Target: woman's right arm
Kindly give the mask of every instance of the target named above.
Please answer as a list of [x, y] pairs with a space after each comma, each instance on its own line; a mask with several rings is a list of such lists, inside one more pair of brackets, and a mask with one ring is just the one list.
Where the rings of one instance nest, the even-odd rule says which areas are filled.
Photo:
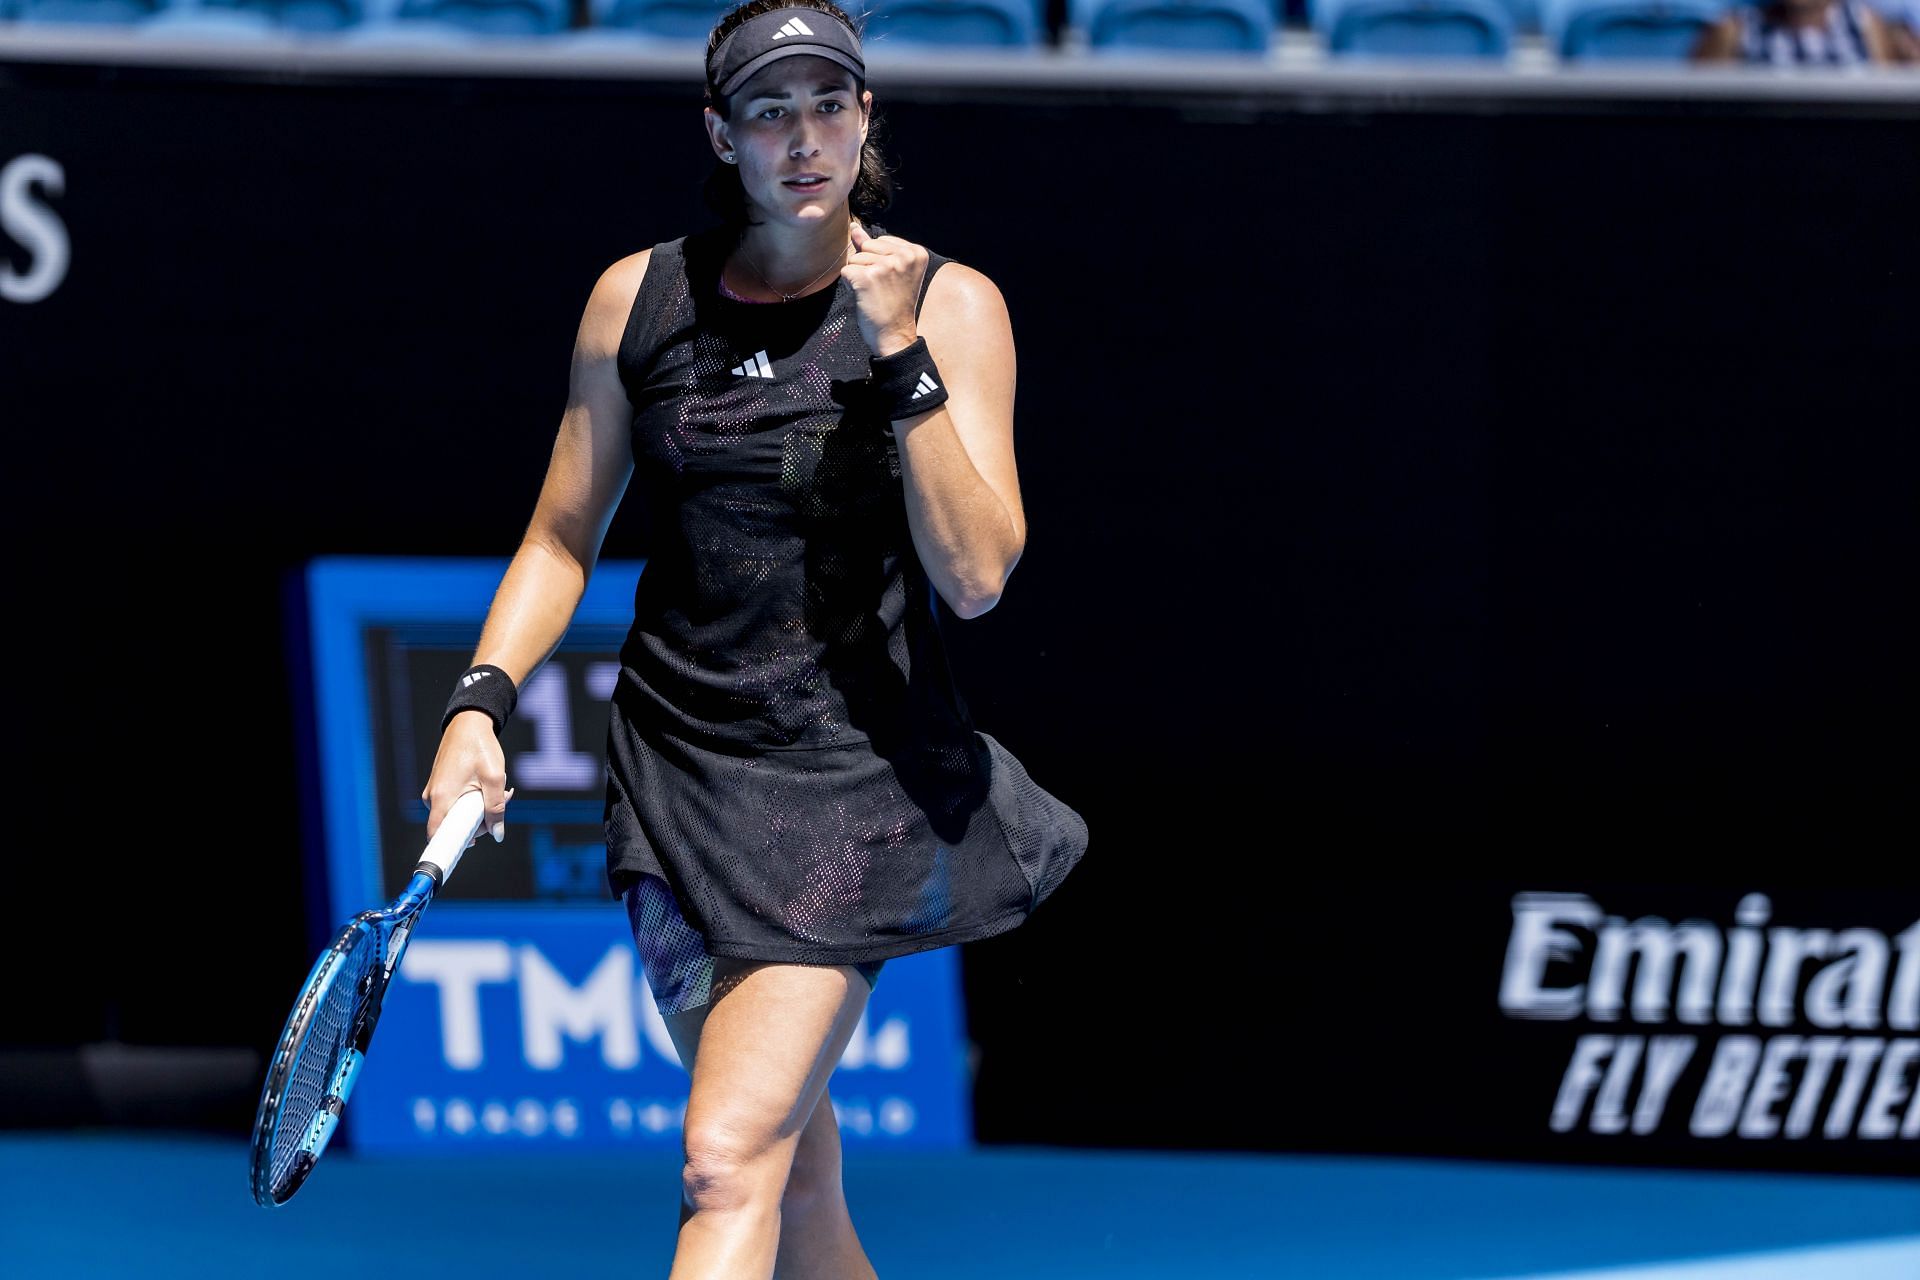
[[[633, 465], [629, 435], [632, 410], [616, 366], [619, 345], [651, 252], [646, 249], [610, 266], [595, 285], [580, 323], [571, 364], [569, 397], [533, 517], [492, 601], [471, 665], [499, 666], [521, 688], [558, 645], [585, 590], [610, 521], [629, 482]], [[503, 836], [506, 801], [504, 755], [485, 712], [460, 711], [446, 727], [422, 799], [429, 805], [428, 834], [435, 832], [456, 797], [477, 788], [486, 798], [486, 827], [499, 839]]]

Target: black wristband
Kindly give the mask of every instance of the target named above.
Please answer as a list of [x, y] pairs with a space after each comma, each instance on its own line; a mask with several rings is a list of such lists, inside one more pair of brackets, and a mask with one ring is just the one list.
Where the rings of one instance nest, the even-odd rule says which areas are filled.
[[464, 710], [477, 709], [487, 714], [498, 736], [517, 703], [517, 690], [506, 672], [497, 666], [482, 663], [463, 673], [448, 704], [442, 720], [443, 733], [456, 714]]
[[929, 411], [948, 400], [948, 392], [933, 360], [924, 337], [918, 337], [913, 344], [889, 356], [872, 358], [870, 384], [875, 401], [882, 406], [889, 422], [912, 417]]

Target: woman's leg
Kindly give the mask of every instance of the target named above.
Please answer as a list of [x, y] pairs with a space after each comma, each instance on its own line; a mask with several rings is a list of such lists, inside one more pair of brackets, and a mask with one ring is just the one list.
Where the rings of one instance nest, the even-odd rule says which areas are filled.
[[840, 1134], [830, 1095], [824, 1092], [802, 1134], [782, 1206], [782, 1224], [774, 1280], [878, 1280], [855, 1232], [844, 1193]]
[[[684, 1137], [682, 1225], [670, 1280], [773, 1277], [778, 1259], [781, 1280], [820, 1276], [859, 1277], [873, 1274], [852, 1234], [839, 1185], [838, 1133], [829, 1103], [820, 1107], [830, 1077], [864, 1008], [869, 987], [851, 966], [774, 964], [719, 960], [711, 1004], [666, 1019], [692, 1081]], [[793, 1192], [794, 1237], [783, 1244], [783, 1199]], [[826, 1193], [819, 1162], [830, 1160], [832, 1191]]]
[[[818, 1101], [798, 1143], [781, 1206], [781, 1229], [774, 1280], [878, 1280], [855, 1231], [843, 1190], [841, 1141], [829, 1088]], [[683, 1066], [697, 1060], [700, 1032], [711, 1004], [666, 1016], [665, 1021]], [[680, 1223], [683, 1227], [694, 1211], [683, 1196], [679, 1202]]]

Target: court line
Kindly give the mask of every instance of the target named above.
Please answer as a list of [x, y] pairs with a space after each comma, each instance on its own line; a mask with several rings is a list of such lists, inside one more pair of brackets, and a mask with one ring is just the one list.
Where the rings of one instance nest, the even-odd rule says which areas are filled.
[[1871, 1243], [1788, 1250], [1764, 1254], [1682, 1263], [1528, 1275], [1524, 1280], [1911, 1280], [1920, 1274], [1920, 1236]]

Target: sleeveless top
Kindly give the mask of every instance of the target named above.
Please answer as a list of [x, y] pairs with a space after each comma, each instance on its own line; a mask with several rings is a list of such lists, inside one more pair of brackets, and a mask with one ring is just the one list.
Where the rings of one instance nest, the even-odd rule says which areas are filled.
[[[722, 293], [719, 275], [733, 239], [719, 227], [655, 245], [620, 344], [618, 367], [631, 404], [635, 481], [652, 537], [610, 709], [607, 815], [609, 885], [617, 897], [637, 873], [664, 876], [713, 954], [793, 962], [862, 963], [984, 936], [1015, 926], [1058, 884], [1086, 847], [1081, 817], [1033, 783], [1018, 760], [974, 726], [946, 661], [940, 602], [911, 542], [900, 463], [885, 407], [868, 394], [871, 354], [859, 329], [854, 291], [845, 279], [789, 303], [748, 303]], [[917, 312], [944, 257], [931, 253], [915, 305]]]
[[1779, 22], [1768, 9], [1752, 3], [1737, 6], [1739, 56], [1742, 62], [1778, 65], [1865, 65], [1871, 62], [1858, 0], [1840, 0], [1828, 7], [1823, 25], [1802, 28]]

